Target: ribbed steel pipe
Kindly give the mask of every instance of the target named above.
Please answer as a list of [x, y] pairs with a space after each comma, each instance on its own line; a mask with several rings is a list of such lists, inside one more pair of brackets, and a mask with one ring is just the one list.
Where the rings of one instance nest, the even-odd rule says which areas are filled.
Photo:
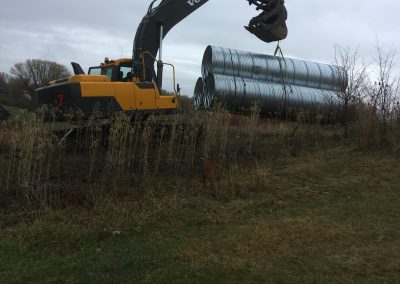
[[337, 90], [340, 84], [339, 80], [343, 77], [343, 70], [338, 67], [326, 64], [305, 61], [289, 58], [283, 58], [275, 56], [254, 53], [222, 47], [208, 46], [205, 51], [202, 63], [202, 72], [203, 78], [207, 78], [210, 73], [226, 75], [271, 82], [328, 90]]
[[202, 109], [204, 106], [204, 82], [202, 78], [200, 76], [197, 81], [195, 86], [194, 93], [194, 108], [197, 110]]
[[260, 104], [260, 110], [262, 115], [269, 115], [294, 109], [298, 111], [304, 110], [305, 111], [326, 112], [331, 110], [332, 106], [332, 98], [336, 93], [332, 91], [299, 86], [268, 82], [240, 77], [215, 74], [209, 73], [205, 81], [204, 94], [205, 108], [211, 108], [214, 102], [221, 102], [233, 111], [238, 111], [241, 109], [249, 109], [255, 102]]

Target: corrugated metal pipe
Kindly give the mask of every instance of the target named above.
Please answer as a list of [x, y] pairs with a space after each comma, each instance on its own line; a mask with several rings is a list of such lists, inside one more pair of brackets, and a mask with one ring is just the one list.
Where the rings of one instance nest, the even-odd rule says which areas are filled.
[[259, 105], [262, 115], [275, 116], [283, 110], [287, 112], [294, 110], [312, 110], [315, 112], [329, 112], [332, 108], [332, 99], [335, 95], [334, 91], [325, 90], [292, 85], [292, 86], [269, 82], [245, 78], [210, 73], [205, 82], [204, 105], [206, 109], [212, 107], [212, 102], [221, 102], [230, 109], [234, 110], [249, 109], [255, 101]]
[[271, 114], [290, 109], [325, 111], [332, 108], [331, 99], [343, 84], [347, 84], [345, 70], [335, 66], [324, 64], [274, 56], [260, 54], [220, 47], [208, 46], [205, 51], [202, 64], [203, 90], [199, 98], [199, 87], [196, 83], [195, 99], [197, 105], [201, 105], [205, 108], [211, 108], [215, 102], [219, 101], [228, 106], [234, 111], [245, 108], [249, 108], [255, 101], [260, 104], [262, 114]]
[[194, 108], [197, 110], [204, 108], [204, 82], [202, 78], [200, 76], [197, 81], [195, 86], [194, 95]]

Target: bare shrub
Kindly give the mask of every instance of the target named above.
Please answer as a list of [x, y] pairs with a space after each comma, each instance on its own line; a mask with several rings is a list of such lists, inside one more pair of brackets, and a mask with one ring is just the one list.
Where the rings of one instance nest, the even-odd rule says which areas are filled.
[[356, 112], [356, 106], [365, 99], [365, 95], [366, 85], [368, 77], [367, 68], [368, 66], [363, 62], [358, 49], [351, 51], [349, 47], [345, 48], [340, 46], [335, 46], [335, 65], [345, 72], [338, 72], [338, 83], [339, 89], [336, 93], [336, 97], [332, 98], [334, 103], [337, 107], [338, 116], [344, 127], [344, 135], [347, 139], [349, 135], [349, 128], [351, 121], [354, 121]]
[[381, 122], [381, 129], [380, 133], [383, 143], [388, 143], [388, 132], [396, 118], [399, 101], [399, 97], [400, 77], [394, 73], [394, 69], [397, 63], [397, 51], [394, 49], [384, 50], [378, 43], [377, 50], [377, 56], [375, 59], [376, 71], [376, 79], [373, 84], [370, 85], [368, 96], [369, 102], [372, 110], [376, 112], [378, 117]]

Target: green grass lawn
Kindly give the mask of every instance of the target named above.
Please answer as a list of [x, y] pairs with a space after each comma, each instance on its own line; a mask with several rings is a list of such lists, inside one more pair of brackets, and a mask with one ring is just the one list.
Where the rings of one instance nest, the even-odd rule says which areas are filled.
[[304, 158], [289, 160], [279, 169], [261, 165], [244, 176], [234, 176], [238, 182], [228, 188], [216, 183], [213, 195], [200, 183], [186, 192], [172, 193], [147, 197], [145, 201], [130, 200], [114, 201], [94, 212], [81, 209], [70, 209], [43, 214], [34, 221], [21, 222], [17, 215], [2, 215], [0, 221], [0, 283], [331, 283], [400, 283], [400, 168], [399, 155], [379, 153], [368, 154], [341, 149], [334, 149]]
[[2, 105], [4, 104], [0, 105], [7, 111], [9, 112], [11, 116], [16, 116], [14, 115], [18, 114], [19, 110], [20, 111], [22, 110], [19, 108], [6, 105]]

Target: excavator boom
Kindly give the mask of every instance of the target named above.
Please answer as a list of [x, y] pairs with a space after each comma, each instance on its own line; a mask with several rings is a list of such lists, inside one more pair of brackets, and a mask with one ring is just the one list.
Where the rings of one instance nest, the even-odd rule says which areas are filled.
[[[162, 79], [162, 70], [159, 70], [157, 77], [154, 70], [154, 58], [148, 55], [144, 55], [144, 52], [148, 52], [154, 56], [156, 56], [160, 48], [162, 41], [171, 29], [180, 22], [210, 0], [162, 0], [156, 8], [154, 5], [157, 0], [152, 1], [146, 14], [142, 20], [137, 30], [135, 37], [133, 50], [134, 68], [134, 75], [144, 81], [151, 81], [156, 79], [159, 89], [161, 89]], [[144, 73], [142, 69], [146, 70]], [[142, 65], [144, 61], [144, 67]]]

